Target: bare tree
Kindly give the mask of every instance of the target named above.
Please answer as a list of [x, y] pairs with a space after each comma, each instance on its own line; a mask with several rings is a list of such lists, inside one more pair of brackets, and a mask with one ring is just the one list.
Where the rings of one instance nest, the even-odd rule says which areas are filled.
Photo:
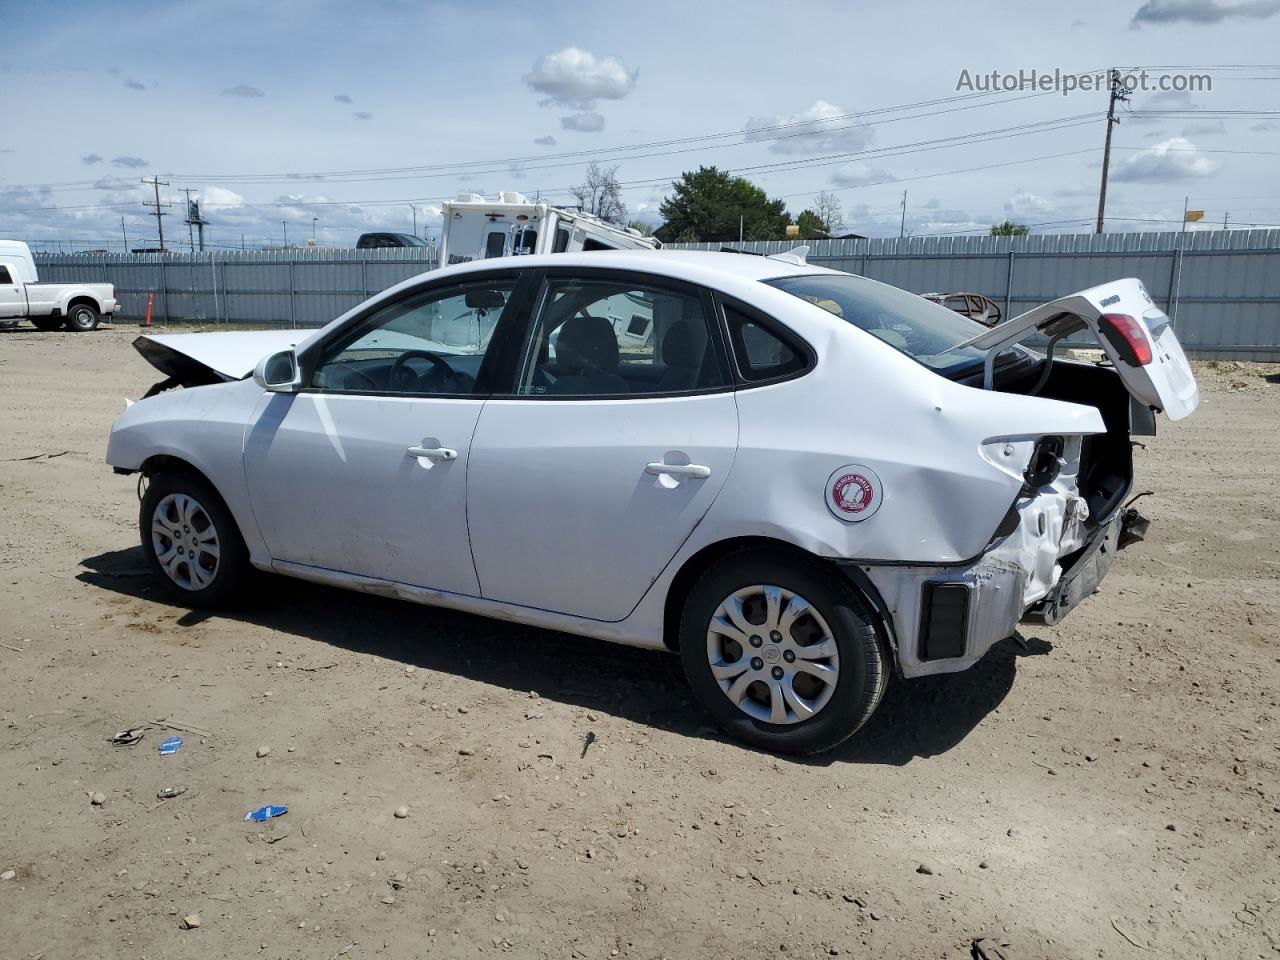
[[570, 188], [570, 192], [574, 197], [582, 210], [610, 223], [621, 225], [626, 223], [627, 211], [621, 197], [621, 186], [617, 178], [617, 167], [603, 168], [595, 161], [591, 161], [587, 166], [584, 183]]
[[818, 193], [815, 197], [811, 208], [821, 222], [827, 234], [833, 236], [841, 232], [844, 226], [842, 206], [841, 201], [834, 193], [825, 190]]

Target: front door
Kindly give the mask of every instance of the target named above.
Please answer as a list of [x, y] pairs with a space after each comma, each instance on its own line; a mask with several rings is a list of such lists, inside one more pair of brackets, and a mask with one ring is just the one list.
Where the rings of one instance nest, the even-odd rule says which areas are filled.
[[519, 309], [517, 275], [509, 271], [500, 276], [417, 289], [354, 320], [301, 358], [306, 387], [297, 394], [268, 394], [246, 440], [245, 463], [255, 516], [273, 559], [474, 596], [479, 594], [466, 526], [466, 481], [472, 436], [483, 405], [489, 368], [499, 360], [505, 331]]
[[587, 270], [553, 272], [543, 284], [515, 396], [491, 399], [482, 410], [472, 445], [468, 497], [469, 530], [483, 597], [605, 621], [625, 619], [700, 521], [725, 482], [736, 453], [738, 426], [736, 404], [710, 299], [702, 291], [641, 275]]
[[15, 268], [5, 264], [0, 264], [0, 319], [23, 317], [26, 312], [25, 291], [18, 278]]

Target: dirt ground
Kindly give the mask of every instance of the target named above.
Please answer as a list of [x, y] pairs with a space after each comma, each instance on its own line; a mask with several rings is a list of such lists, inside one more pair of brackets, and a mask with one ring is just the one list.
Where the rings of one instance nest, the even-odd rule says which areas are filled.
[[[708, 728], [691, 703], [676, 658], [272, 578], [243, 609], [210, 615], [176, 607], [148, 580], [138, 544], [135, 478], [115, 477], [103, 463], [107, 430], [123, 403], [160, 377], [129, 347], [135, 328], [85, 334], [0, 332], [0, 575], [0, 958], [52, 958], [625, 957], [968, 958], [974, 938], [989, 935], [1026, 958], [1269, 957], [1280, 955], [1280, 889], [1277, 691], [1280, 686], [1280, 366], [1198, 364], [1204, 400], [1195, 418], [1169, 426], [1137, 456], [1151, 536], [1119, 557], [1102, 589], [1057, 629], [1027, 628], [1025, 649], [1007, 640], [968, 673], [895, 684], [868, 730], [834, 754], [803, 762], [748, 750]], [[116, 730], [164, 719], [190, 730], [151, 725], [135, 747], [107, 743]], [[267, 803], [290, 808], [273, 826], [245, 822], [245, 813]], [[186, 744], [171, 757], [156, 748], [174, 733]], [[179, 783], [187, 792], [162, 803], [156, 791]]]

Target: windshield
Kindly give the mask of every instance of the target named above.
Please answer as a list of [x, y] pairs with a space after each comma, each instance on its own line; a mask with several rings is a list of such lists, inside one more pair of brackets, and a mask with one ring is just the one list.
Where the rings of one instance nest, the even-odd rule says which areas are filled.
[[810, 302], [875, 336], [934, 371], [946, 375], [981, 362], [986, 352], [972, 347], [956, 350], [956, 346], [984, 331], [986, 327], [951, 310], [895, 287], [847, 274], [816, 275], [812, 274], [763, 281]]

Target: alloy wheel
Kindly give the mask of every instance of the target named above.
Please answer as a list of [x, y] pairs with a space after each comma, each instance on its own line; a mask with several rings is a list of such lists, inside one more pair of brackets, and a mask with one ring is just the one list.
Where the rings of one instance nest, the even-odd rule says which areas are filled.
[[161, 568], [172, 581], [184, 590], [197, 591], [208, 587], [217, 575], [220, 555], [219, 538], [212, 520], [205, 508], [194, 498], [187, 494], [174, 493], [166, 496], [158, 503], [152, 517], [151, 536], [156, 559]]
[[753, 585], [737, 590], [723, 600], [712, 615], [707, 632], [707, 654], [712, 674], [725, 696], [743, 712], [760, 721], [781, 725], [801, 723], [813, 717], [829, 703], [839, 678], [839, 654], [835, 638], [823, 617], [803, 596], [774, 585]]

